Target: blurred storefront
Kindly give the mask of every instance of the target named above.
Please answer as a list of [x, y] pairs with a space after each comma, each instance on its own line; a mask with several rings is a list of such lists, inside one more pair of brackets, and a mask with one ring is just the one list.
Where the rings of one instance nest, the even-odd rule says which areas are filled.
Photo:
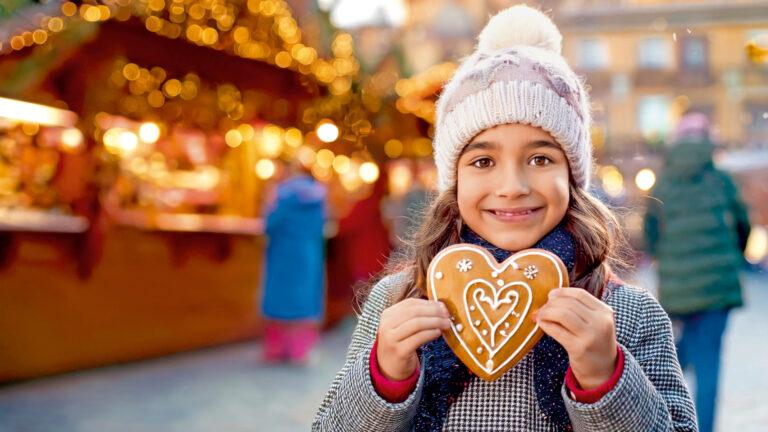
[[[380, 97], [360, 80], [351, 35], [331, 28], [304, 33], [286, 3], [272, 0], [226, 1], [107, 0], [39, 3], [21, 1], [0, 12], [15, 16], [0, 28], [0, 301], [0, 382], [158, 355], [259, 335], [258, 302], [262, 262], [261, 210], [265, 191], [280, 171], [281, 161], [299, 159], [316, 177], [331, 184], [334, 214], [370, 194], [379, 175], [377, 142], [405, 128], [374, 128], [375, 121], [390, 123], [382, 114]], [[330, 323], [349, 313], [352, 306], [348, 300], [328, 313]]]

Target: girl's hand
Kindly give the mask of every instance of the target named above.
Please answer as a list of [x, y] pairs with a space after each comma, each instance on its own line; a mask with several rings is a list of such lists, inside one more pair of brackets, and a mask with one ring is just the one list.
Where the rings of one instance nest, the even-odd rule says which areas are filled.
[[609, 306], [582, 289], [576, 288], [559, 288], [551, 291], [547, 302], [534, 317], [543, 331], [562, 345], [568, 353], [571, 368], [581, 387], [586, 390], [598, 387], [609, 379], [615, 370], [617, 358], [617, 345], [615, 333], [614, 312]]
[[403, 380], [412, 375], [418, 365], [417, 348], [424, 344], [440, 337], [442, 329], [450, 328], [450, 316], [446, 306], [442, 303], [422, 299], [410, 298], [393, 305], [382, 312], [378, 331], [377, 362], [382, 375], [391, 380]]

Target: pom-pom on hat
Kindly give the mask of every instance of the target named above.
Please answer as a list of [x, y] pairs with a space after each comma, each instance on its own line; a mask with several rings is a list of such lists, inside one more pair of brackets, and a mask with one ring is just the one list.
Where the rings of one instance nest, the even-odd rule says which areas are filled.
[[561, 146], [568, 160], [572, 177], [577, 185], [586, 189], [589, 185], [592, 161], [590, 134], [591, 118], [588, 97], [581, 81], [567, 64], [561, 55], [562, 36], [550, 18], [540, 11], [524, 5], [517, 5], [504, 10], [492, 17], [480, 34], [476, 51], [464, 60], [443, 90], [437, 102], [435, 136], [433, 144], [435, 161], [438, 173], [438, 189], [442, 192], [456, 185], [456, 163], [465, 145], [475, 136], [482, 131], [501, 124], [522, 123], [542, 128], [551, 134]]

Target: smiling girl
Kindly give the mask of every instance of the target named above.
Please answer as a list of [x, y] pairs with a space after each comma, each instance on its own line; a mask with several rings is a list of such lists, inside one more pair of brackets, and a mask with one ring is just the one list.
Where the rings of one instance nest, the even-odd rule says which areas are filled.
[[[502, 431], [696, 431], [695, 413], [676, 358], [669, 319], [651, 295], [618, 280], [610, 270], [622, 238], [615, 216], [588, 192], [591, 169], [589, 101], [582, 84], [560, 55], [561, 36], [551, 20], [539, 11], [518, 5], [493, 17], [480, 36], [477, 51], [465, 60], [443, 91], [438, 102], [434, 145], [439, 192], [416, 236], [410, 256], [371, 290], [352, 338], [345, 365], [337, 375], [316, 416], [312, 430], [323, 431]], [[553, 290], [547, 302], [533, 318], [546, 335], [522, 360], [496, 381], [486, 382], [472, 375], [439, 336], [452, 325], [445, 304], [426, 300], [426, 274], [430, 261], [445, 247], [458, 243], [470, 243], [484, 247], [500, 262], [518, 251], [536, 246], [558, 255], [569, 270], [573, 288]]]

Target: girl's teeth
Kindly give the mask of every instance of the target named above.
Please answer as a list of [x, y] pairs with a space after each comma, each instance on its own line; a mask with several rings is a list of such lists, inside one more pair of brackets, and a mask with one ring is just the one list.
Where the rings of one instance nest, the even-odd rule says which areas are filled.
[[496, 215], [508, 216], [523, 215], [530, 214], [532, 210], [525, 210], [527, 211], [516, 212], [512, 212], [496, 211]]

